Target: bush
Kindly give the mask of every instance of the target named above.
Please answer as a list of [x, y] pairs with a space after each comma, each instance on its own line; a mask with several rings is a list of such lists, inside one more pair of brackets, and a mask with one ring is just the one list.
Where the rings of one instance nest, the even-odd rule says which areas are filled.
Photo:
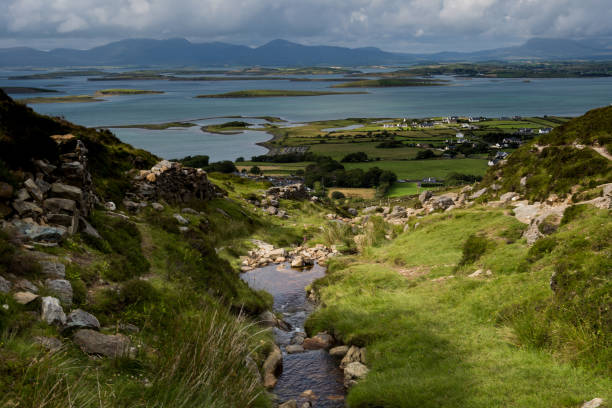
[[229, 173], [233, 173], [238, 171], [235, 165], [232, 161], [227, 160], [225, 161], [224, 161], [212, 163], [205, 169], [209, 172]]
[[462, 266], [471, 264], [478, 260], [486, 251], [489, 244], [489, 240], [485, 237], [472, 234], [468, 238], [465, 242], [462, 249], [462, 258], [459, 263], [459, 266]]
[[345, 197], [345, 195], [340, 191], [333, 191], [331, 195], [331, 198], [337, 200], [346, 198]]
[[561, 220], [561, 225], [564, 225], [576, 219], [587, 210], [587, 205], [585, 204], [581, 204], [583, 205], [576, 205], [568, 207], [564, 212], [563, 216]]
[[195, 156], [186, 156], [185, 158], [178, 160], [183, 165], [188, 167], [201, 168], [205, 167], [209, 165], [209, 156], [205, 155], [197, 155]]
[[249, 169], [249, 173], [256, 175], [262, 174], [262, 173], [261, 169], [257, 166], [253, 166]]
[[533, 246], [529, 250], [527, 256], [527, 261], [534, 262], [540, 259], [554, 250], [558, 244], [556, 239], [551, 237], [546, 237], [540, 239], [535, 242]]
[[369, 160], [367, 154], [364, 152], [354, 152], [356, 153], [352, 153], [345, 155], [341, 162], [346, 163], [366, 162]]
[[121, 302], [127, 305], [138, 305], [158, 300], [159, 296], [157, 291], [149, 282], [139, 279], [133, 279], [124, 283], [120, 291]]
[[432, 158], [436, 157], [433, 151], [429, 149], [425, 149], [427, 150], [422, 150], [418, 152], [415, 158], [415, 160], [423, 160]]

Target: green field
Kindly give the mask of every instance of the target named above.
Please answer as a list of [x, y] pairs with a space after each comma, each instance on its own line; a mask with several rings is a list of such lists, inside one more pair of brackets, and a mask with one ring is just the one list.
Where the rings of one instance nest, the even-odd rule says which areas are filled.
[[401, 179], [417, 180], [429, 177], [444, 178], [450, 173], [455, 172], [467, 174], [483, 175], [487, 168], [487, 161], [480, 159], [434, 159], [431, 160], [383, 161], [372, 163], [344, 163], [345, 169], [360, 168], [365, 170], [375, 166], [385, 170], [391, 170]]
[[429, 190], [435, 190], [435, 188], [428, 187], [422, 188], [417, 186], [417, 183], [411, 182], [407, 182], [403, 183], [394, 183], [391, 187], [387, 194], [387, 197], [392, 198], [419, 194], [424, 191]]
[[330, 156], [339, 161], [348, 154], [358, 152], [365, 152], [371, 159], [380, 158], [383, 160], [405, 160], [414, 158], [420, 149], [411, 147], [391, 148], [379, 148], [375, 147], [381, 142], [362, 142], [358, 143], [338, 143], [316, 144], [312, 145], [309, 151], [322, 155]]

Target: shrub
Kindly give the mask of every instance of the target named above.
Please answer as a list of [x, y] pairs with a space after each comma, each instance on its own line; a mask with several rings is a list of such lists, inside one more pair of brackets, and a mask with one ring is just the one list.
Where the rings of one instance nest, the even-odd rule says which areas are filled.
[[568, 207], [564, 212], [563, 216], [561, 220], [561, 225], [564, 225], [576, 219], [582, 214], [584, 213], [587, 208], [587, 207], [586, 203], [581, 205], [576, 205]]
[[531, 262], [537, 261], [547, 254], [552, 252], [556, 247], [558, 243], [556, 239], [552, 237], [546, 237], [536, 241], [533, 246], [529, 250], [527, 256], [527, 260]]
[[178, 160], [179, 162], [185, 166], [197, 168], [201, 168], [205, 167], [209, 165], [209, 156], [205, 155], [198, 155], [194, 156], [186, 156], [185, 158]]
[[345, 197], [345, 195], [340, 191], [333, 191], [331, 195], [331, 198], [337, 200], [346, 198]]
[[232, 161], [227, 160], [219, 162], [212, 163], [205, 169], [209, 172], [230, 173], [238, 172], [237, 171], [237, 169], [235, 165]]
[[462, 258], [459, 263], [459, 266], [462, 266], [474, 263], [476, 261], [485, 253], [489, 244], [489, 240], [485, 237], [472, 234], [468, 238], [465, 242], [462, 249]]
[[139, 279], [133, 279], [124, 283], [120, 291], [120, 297], [123, 304], [130, 305], [137, 305], [155, 301], [160, 297], [157, 291], [149, 282]]
[[369, 160], [367, 154], [364, 152], [354, 152], [356, 153], [352, 153], [345, 155], [341, 162], [345, 163], [366, 162]]
[[422, 150], [418, 152], [415, 158], [415, 160], [423, 160], [433, 158], [435, 157], [435, 155], [433, 151], [429, 149], [425, 149], [427, 150]]
[[261, 169], [257, 166], [253, 166], [249, 169], [249, 173], [256, 175], [262, 174], [262, 173]]

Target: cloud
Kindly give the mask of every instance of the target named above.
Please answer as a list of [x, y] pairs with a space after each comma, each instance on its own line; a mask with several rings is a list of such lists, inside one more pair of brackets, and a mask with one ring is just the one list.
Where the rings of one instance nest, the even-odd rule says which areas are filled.
[[0, 42], [13, 43], [57, 40], [58, 45], [64, 41], [98, 43], [103, 39], [111, 40], [129, 37], [149, 37], [153, 38], [184, 37], [198, 41], [220, 40], [257, 45], [274, 38], [285, 38], [306, 43], [326, 43], [351, 46], [374, 45], [393, 50], [413, 51], [451, 49], [466, 50], [518, 42], [534, 36], [559, 37], [612, 36], [612, 11], [608, 0], [464, 0], [305, 0], [298, 1], [281, 0], [2, 0], [0, 6]]

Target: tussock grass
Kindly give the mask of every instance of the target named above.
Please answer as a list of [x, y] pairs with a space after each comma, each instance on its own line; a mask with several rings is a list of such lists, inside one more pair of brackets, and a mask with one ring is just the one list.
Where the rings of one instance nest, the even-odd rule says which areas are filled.
[[[307, 322], [308, 331], [331, 330], [343, 343], [367, 346], [368, 378], [350, 390], [346, 403], [352, 407], [489, 407], [494, 406], [575, 407], [597, 396], [608, 400], [612, 397], [610, 320], [608, 312], [612, 290], [610, 286], [609, 239], [610, 233], [607, 212], [588, 207], [578, 220], [569, 221], [555, 232], [537, 249], [529, 249], [523, 239], [516, 239], [517, 221], [497, 210], [477, 208], [430, 216], [419, 220], [419, 225], [389, 243], [366, 249], [361, 255], [332, 260], [327, 276], [312, 284], [325, 307], [316, 311]], [[398, 273], [397, 266], [429, 268], [429, 275], [406, 278]], [[493, 270], [492, 278], [467, 278], [467, 274], [478, 268]], [[466, 252], [480, 255], [471, 258], [470, 263], [456, 269]], [[474, 236], [483, 238], [485, 246], [464, 245]], [[452, 274], [456, 278], [432, 283], [431, 278]], [[549, 286], [552, 272], [556, 274], [557, 289], [553, 292]]]

